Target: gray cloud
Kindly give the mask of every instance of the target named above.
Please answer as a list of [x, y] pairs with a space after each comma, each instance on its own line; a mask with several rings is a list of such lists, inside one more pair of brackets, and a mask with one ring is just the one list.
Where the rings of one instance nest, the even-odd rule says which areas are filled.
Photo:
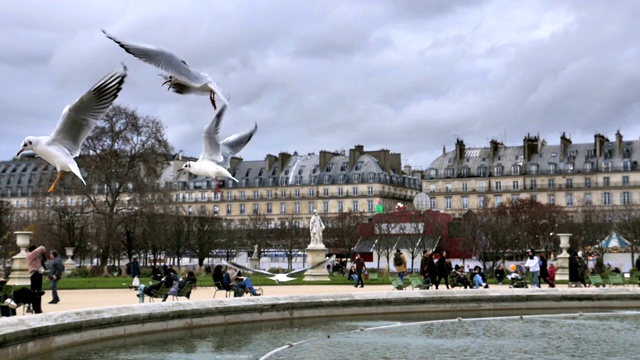
[[401, 1], [299, 2], [295, 1], [183, 2], [68, 1], [58, 4], [24, 1], [4, 4], [0, 16], [0, 75], [4, 82], [0, 90], [0, 115], [5, 129], [0, 135], [0, 152], [3, 159], [11, 159], [25, 135], [45, 135], [53, 129], [64, 106], [75, 100], [101, 77], [124, 61], [131, 71], [118, 102], [164, 120], [172, 146], [196, 157], [200, 152], [200, 133], [214, 113], [205, 97], [186, 97], [166, 92], [160, 85], [159, 71], [131, 57], [102, 35], [102, 27], [123, 39], [158, 45], [172, 50], [196, 68], [211, 75], [232, 98], [222, 130], [222, 137], [258, 125], [258, 133], [241, 154], [247, 160], [262, 159], [265, 154], [283, 151], [305, 153], [349, 148], [358, 143], [369, 149], [386, 148], [403, 154], [403, 162], [423, 168], [446, 147], [450, 150], [458, 136], [469, 146], [486, 146], [491, 138], [505, 140], [508, 145], [518, 145], [527, 133], [538, 134], [555, 144], [564, 130], [577, 142], [591, 142], [596, 131], [612, 136], [619, 128], [627, 139], [639, 137], [640, 60], [640, 5], [636, 2], [609, 2]]

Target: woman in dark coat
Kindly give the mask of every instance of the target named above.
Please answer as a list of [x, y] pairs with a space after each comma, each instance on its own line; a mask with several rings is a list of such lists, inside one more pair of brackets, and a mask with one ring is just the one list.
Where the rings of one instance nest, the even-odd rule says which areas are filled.
[[437, 278], [438, 272], [436, 268], [436, 265], [433, 259], [433, 254], [429, 254], [428, 256], [427, 263], [427, 275], [430, 280], [431, 284], [436, 284], [436, 280]]
[[577, 259], [578, 253], [574, 251], [569, 259], [569, 279], [570, 285], [574, 285], [573, 286], [577, 285], [578, 284], [575, 284], [580, 282], [580, 275], [579, 275]]
[[439, 258], [436, 264], [437, 274], [437, 279], [435, 283], [436, 290], [443, 279], [448, 290], [449, 288], [449, 280], [448, 280], [450, 272], [452, 271], [452, 267], [450, 262], [447, 256], [447, 252], [443, 250], [441, 253]]
[[540, 254], [539, 256], [540, 264], [540, 270], [539, 275], [542, 280], [550, 286], [548, 287], [555, 287], [555, 285], [552, 285], [548, 278], [549, 278], [548, 266], [546, 258], [544, 254]]

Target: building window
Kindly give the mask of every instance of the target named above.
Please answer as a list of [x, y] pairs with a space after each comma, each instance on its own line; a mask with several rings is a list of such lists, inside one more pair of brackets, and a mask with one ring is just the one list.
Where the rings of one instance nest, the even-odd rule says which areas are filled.
[[227, 200], [233, 200], [233, 195], [232, 193], [228, 191], [227, 194]]
[[430, 209], [432, 209], [432, 210], [437, 208], [436, 205], [436, 198], [434, 197], [430, 197]]
[[312, 202], [309, 202], [309, 213], [313, 213], [314, 209], [315, 211], [315, 206], [314, 202], [310, 201]]
[[622, 185], [624, 186], [628, 186], [629, 184], [629, 176], [623, 176], [622, 179]]
[[495, 176], [502, 176], [503, 174], [503, 166], [499, 165], [494, 167]]
[[241, 200], [245, 200], [245, 191], [240, 191], [240, 198]]
[[501, 191], [502, 189], [502, 182], [500, 181], [496, 181], [495, 184], [495, 190], [497, 191]]
[[530, 181], [530, 189], [533, 190], [537, 189], [537, 180], [533, 179], [531, 180]]
[[603, 205], [611, 205], [611, 193], [609, 192], [604, 192], [602, 197], [602, 201]]
[[610, 177], [606, 176], [607, 177], [603, 177], [603, 186], [605, 187], [609, 187], [610, 185]]
[[338, 212], [341, 213], [344, 211], [344, 206], [343, 201], [338, 201]]
[[467, 196], [463, 196], [461, 199], [462, 204], [462, 208], [464, 209], [468, 209], [469, 203], [469, 198]]
[[254, 190], [253, 193], [253, 198], [255, 199], [259, 199], [259, 192], [258, 190]]
[[513, 190], [519, 190], [519, 181], [515, 180], [513, 181], [512, 182], [512, 186]]
[[430, 169], [428, 173], [429, 173], [429, 178], [433, 179], [437, 177], [437, 170], [435, 169]]
[[529, 164], [529, 173], [533, 175], [537, 175], [538, 173], [538, 164]]
[[463, 192], [467, 192], [468, 190], [468, 184], [465, 182], [463, 182], [461, 187]]
[[482, 209], [485, 208], [485, 197], [483, 196], [478, 196], [478, 208]]
[[513, 165], [512, 168], [512, 175], [520, 175], [520, 166], [518, 165]]
[[461, 169], [461, 176], [464, 177], [468, 177], [470, 172], [470, 169], [466, 166]]
[[283, 199], [287, 197], [287, 195], [286, 190], [282, 190], [281, 193], [281, 198]]
[[592, 200], [592, 194], [588, 193], [586, 193], [584, 198], [585, 202], [585, 205], [592, 205], [593, 201]]
[[548, 199], [547, 203], [551, 205], [554, 205], [555, 203], [555, 195], [553, 194], [548, 194]]
[[[625, 171], [630, 171], [631, 169], [631, 162], [628, 160], [624, 160], [622, 164], [622, 170]], [[625, 154], [626, 156], [626, 151]]]
[[555, 174], [557, 169], [557, 165], [554, 163], [549, 163], [548, 166], [548, 173], [551, 174]]
[[207, 201], [207, 193], [203, 192], [201, 192], [200, 195], [200, 201]]
[[328, 197], [329, 195], [329, 189], [327, 188], [323, 188], [323, 195], [324, 197]]
[[323, 212], [325, 213], [329, 213], [329, 202], [325, 201], [324, 203], [323, 201]]
[[370, 195], [370, 196], [374, 194], [374, 191], [373, 186], [368, 186], [368, 195]]
[[608, 172], [612, 171], [612, 165], [611, 161], [607, 161], [602, 164], [602, 168], [604, 172]]
[[448, 192], [452, 192], [452, 184], [450, 183], [446, 184], [445, 185], [445, 191]]
[[445, 171], [445, 176], [446, 178], [450, 178], [454, 177], [454, 169], [452, 168], [446, 168]]
[[566, 206], [573, 206], [573, 194], [567, 194], [566, 197]]
[[585, 178], [584, 181], [584, 185], [586, 188], [590, 188], [591, 186], [591, 178]]
[[572, 162], [565, 164], [565, 168], [567, 173], [573, 173], [574, 169], [574, 163]]
[[240, 204], [240, 215], [245, 215], [246, 213], [246, 208], [245, 204]]
[[309, 197], [315, 197], [315, 189], [309, 189]]
[[583, 166], [585, 172], [591, 172], [593, 168], [593, 163], [591, 162], [585, 162]]
[[267, 214], [271, 214], [273, 213], [272, 204], [273, 203], [267, 203]]
[[478, 191], [482, 192], [486, 191], [486, 183], [483, 181], [482, 181], [478, 183]]
[[294, 194], [295, 198], [299, 198], [300, 196], [300, 191], [299, 189], [295, 189]]
[[226, 209], [226, 213], [227, 215], [231, 215], [232, 213], [232, 206], [231, 204], [227, 204]]
[[445, 197], [445, 209], [451, 209], [452, 205], [452, 198], [450, 197]]
[[352, 211], [357, 212], [359, 211], [359, 208], [358, 201], [353, 201], [352, 204]]
[[353, 187], [352, 190], [352, 195], [354, 196], [358, 196], [358, 187]]
[[530, 199], [533, 201], [537, 201], [537, 196], [536, 194], [532, 194], [531, 196], [530, 194]]
[[338, 188], [338, 196], [341, 197], [344, 195], [343, 190], [343, 188]]
[[487, 175], [487, 168], [484, 166], [482, 166], [478, 168], [478, 176], [481, 177], [486, 177]]
[[621, 203], [626, 205], [632, 203], [632, 196], [630, 192], [626, 191], [621, 193]]
[[548, 188], [550, 189], [554, 189], [555, 187], [555, 180], [553, 179], [548, 179]]
[[496, 206], [498, 206], [502, 205], [503, 201], [502, 195], [499, 195], [495, 196], [495, 202]]
[[254, 203], [253, 206], [253, 214], [255, 215], [259, 213], [259, 205], [258, 203]]
[[286, 204], [287, 203], [283, 202], [281, 204], [281, 214], [286, 214]]
[[573, 179], [568, 178], [567, 180], [566, 178], [566, 188], [573, 188]]
[[300, 204], [299, 202], [295, 202], [294, 205], [294, 210], [296, 214], [299, 214], [300, 212]]
[[273, 199], [273, 191], [271, 190], [267, 190], [267, 199]]

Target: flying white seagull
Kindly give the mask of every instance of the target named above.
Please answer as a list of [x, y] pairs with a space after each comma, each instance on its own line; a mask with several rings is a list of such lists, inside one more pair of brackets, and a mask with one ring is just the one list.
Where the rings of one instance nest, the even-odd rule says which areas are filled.
[[[191, 161], [186, 162], [177, 172], [184, 171], [197, 175], [217, 178], [228, 178], [238, 182], [227, 170], [229, 166], [230, 158], [242, 150], [251, 139], [257, 130], [257, 122], [253, 129], [245, 133], [237, 134], [230, 136], [221, 142], [219, 140], [219, 132], [223, 116], [228, 105], [224, 102], [210, 123], [204, 128], [203, 135], [203, 150], [199, 159], [195, 162]], [[218, 191], [217, 186], [213, 191]]]
[[86, 93], [72, 104], [65, 107], [54, 131], [48, 136], [29, 136], [25, 138], [17, 155], [18, 157], [23, 151], [31, 150], [46, 161], [57, 168], [57, 177], [47, 192], [53, 192], [61, 179], [64, 171], [73, 172], [86, 185], [78, 166], [74, 158], [78, 156], [83, 142], [87, 138], [118, 96], [127, 75], [127, 68], [123, 65], [123, 69], [114, 71], [105, 76]]
[[281, 283], [296, 279], [290, 276], [300, 273], [306, 272], [308, 270], [316, 268], [325, 265], [327, 261], [335, 260], [335, 254], [330, 259], [322, 261], [316, 264], [306, 268], [295, 270], [285, 274], [276, 274], [266, 271], [258, 269], [254, 269], [248, 268], [242, 265], [231, 262], [227, 262], [223, 261], [223, 264], [227, 265], [249, 272], [253, 272], [261, 274], [266, 275], [272, 280], [276, 281], [276, 283]]
[[212, 106], [217, 109], [215, 95], [217, 94], [224, 104], [228, 102], [223, 93], [221, 87], [206, 74], [202, 73], [191, 68], [186, 61], [181, 59], [171, 52], [162, 48], [144, 44], [136, 44], [124, 42], [119, 40], [102, 30], [106, 37], [112, 40], [128, 53], [142, 61], [152, 65], [164, 71], [167, 75], [161, 74], [160, 76], [164, 78], [163, 86], [168, 84], [168, 88], [179, 94], [190, 94], [209, 95]]

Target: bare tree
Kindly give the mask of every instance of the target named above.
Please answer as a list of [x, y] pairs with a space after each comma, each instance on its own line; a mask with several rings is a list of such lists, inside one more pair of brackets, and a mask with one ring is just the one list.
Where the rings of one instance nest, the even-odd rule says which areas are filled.
[[104, 236], [97, 245], [101, 248], [100, 259], [103, 266], [118, 243], [116, 230], [124, 218], [117, 216], [118, 212], [135, 206], [145, 199], [148, 193], [154, 190], [156, 182], [166, 163], [166, 155], [170, 153], [171, 148], [165, 136], [163, 124], [158, 119], [138, 114], [135, 110], [114, 104], [108, 111], [101, 122], [84, 143], [82, 155], [79, 161], [86, 172], [87, 187], [79, 186], [79, 190], [84, 194], [104, 228]]
[[1, 271], [4, 272], [4, 266], [9, 258], [19, 251], [15, 241], [12, 235], [11, 230], [14, 224], [14, 211], [10, 203], [5, 201], [0, 201], [0, 256], [2, 267]]
[[196, 216], [187, 216], [188, 239], [187, 240], [188, 248], [194, 253], [198, 260], [198, 266], [202, 267], [205, 259], [209, 257], [216, 244], [216, 239], [219, 238], [223, 231], [222, 226], [222, 220], [204, 213]]
[[638, 239], [640, 239], [640, 208], [638, 205], [630, 204], [625, 204], [618, 210], [616, 218], [617, 218], [616, 229], [630, 244], [630, 249], [631, 263], [633, 268], [635, 254], [635, 250], [639, 243]]
[[350, 211], [341, 213], [326, 220], [326, 228], [323, 234], [324, 242], [327, 247], [338, 249], [344, 249], [347, 258], [352, 258], [353, 249], [357, 243], [359, 239], [355, 231], [356, 225], [363, 222], [365, 219], [365, 215], [359, 212], [355, 212], [350, 210]]
[[283, 251], [287, 259], [288, 266], [288, 270], [293, 270], [293, 258], [305, 248], [305, 241], [307, 238], [307, 231], [302, 227], [301, 220], [297, 218], [295, 218], [293, 214], [290, 214], [285, 217], [280, 219], [280, 223], [276, 230], [276, 239], [275, 241], [277, 249]]

